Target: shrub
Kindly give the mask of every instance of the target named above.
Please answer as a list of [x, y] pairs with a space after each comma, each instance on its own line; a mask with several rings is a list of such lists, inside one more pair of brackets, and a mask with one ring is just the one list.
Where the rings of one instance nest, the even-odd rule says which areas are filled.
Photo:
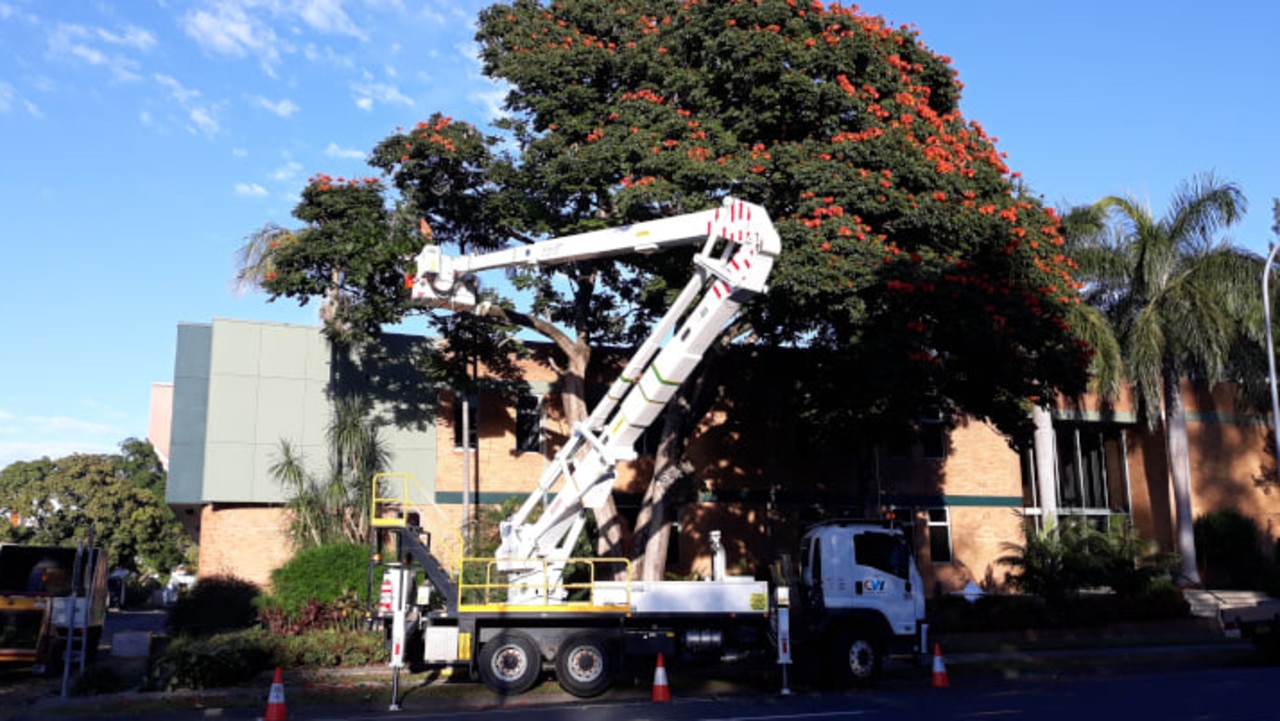
[[176, 639], [152, 658], [144, 680], [144, 690], [167, 691], [179, 689], [205, 689], [241, 685], [251, 681], [260, 673], [275, 667], [304, 668], [362, 667], [388, 662], [387, 651], [382, 635], [361, 631], [321, 631], [295, 636], [282, 636], [263, 629], [250, 629], [202, 638], [189, 637]]
[[280, 607], [267, 605], [259, 611], [259, 619], [269, 632], [282, 635], [296, 635], [325, 630], [357, 630], [364, 619], [364, 607], [355, 595], [348, 595], [336, 601], [323, 603], [313, 599], [304, 604], [297, 613], [291, 614]]
[[1007, 554], [998, 561], [1015, 568], [1009, 579], [1017, 590], [1039, 596], [1053, 604], [1060, 604], [1083, 589], [1107, 587], [1121, 596], [1132, 597], [1142, 594], [1153, 581], [1166, 575], [1174, 559], [1154, 552], [1154, 544], [1141, 538], [1129, 521], [1117, 523], [1104, 532], [1079, 521], [1064, 519], [1057, 527], [1028, 533], [1024, 545], [1006, 544]]
[[206, 638], [186, 637], [174, 639], [163, 651], [152, 657], [143, 684], [145, 691], [170, 691], [178, 689], [206, 689], [239, 685], [248, 682], [268, 666], [271, 658], [270, 652], [262, 642], [262, 634], [256, 630], [233, 633], [224, 633]]
[[1261, 550], [1259, 529], [1254, 521], [1235, 510], [1230, 509], [1211, 512], [1196, 519], [1194, 525], [1196, 553], [1202, 569], [1202, 581], [1207, 588], [1255, 589], [1263, 588], [1267, 582], [1268, 570], [1266, 560]]
[[168, 627], [174, 634], [182, 635], [206, 636], [225, 631], [248, 628], [256, 625], [257, 617], [255, 601], [260, 594], [259, 588], [251, 582], [228, 575], [219, 575], [201, 579], [192, 590], [184, 594], [179, 598], [168, 619]]
[[296, 616], [312, 600], [326, 605], [347, 598], [360, 598], [367, 587], [369, 552], [362, 544], [340, 543], [304, 550], [295, 555], [291, 560], [271, 573], [272, 595], [264, 601], [263, 606], [282, 609], [288, 616]]
[[386, 663], [388, 659], [387, 647], [382, 635], [365, 631], [326, 630], [295, 636], [270, 636], [268, 641], [273, 665], [296, 668], [360, 667]]

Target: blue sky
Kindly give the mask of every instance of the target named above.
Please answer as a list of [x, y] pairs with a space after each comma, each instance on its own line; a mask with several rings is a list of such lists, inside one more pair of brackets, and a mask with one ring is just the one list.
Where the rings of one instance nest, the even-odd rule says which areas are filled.
[[[235, 253], [247, 234], [271, 220], [287, 226], [299, 190], [311, 174], [368, 176], [363, 156], [377, 141], [438, 111], [488, 129], [503, 90], [481, 76], [472, 41], [474, 18], [485, 2], [421, 0], [0, 0], [0, 464], [77, 452], [113, 452], [126, 437], [146, 437], [150, 383], [171, 380], [177, 324], [226, 317], [314, 324], [315, 309], [232, 292]], [[1280, 112], [1280, 56], [1273, 50], [1280, 6], [1256, 0], [1049, 3], [1011, 0], [862, 2], [863, 10], [918, 28], [927, 46], [952, 58], [965, 85], [961, 110], [997, 137], [1010, 165], [1051, 205], [1081, 204], [1105, 195], [1132, 193], [1159, 213], [1179, 182], [1205, 170], [1240, 184], [1251, 202], [1247, 219], [1229, 233], [1236, 244], [1263, 253], [1272, 237], [1271, 197], [1280, 196], [1279, 145], [1274, 132]]]

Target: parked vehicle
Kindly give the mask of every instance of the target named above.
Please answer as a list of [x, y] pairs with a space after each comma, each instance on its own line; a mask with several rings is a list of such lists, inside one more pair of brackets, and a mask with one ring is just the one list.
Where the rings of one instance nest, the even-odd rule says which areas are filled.
[[498, 693], [517, 694], [529, 689], [550, 665], [564, 690], [586, 698], [607, 690], [627, 659], [687, 658], [709, 663], [774, 653], [785, 669], [791, 664], [793, 610], [796, 639], [842, 681], [865, 682], [875, 677], [889, 652], [924, 653], [927, 645], [922, 582], [903, 532], [882, 523], [830, 522], [807, 529], [796, 553], [775, 565], [769, 581], [727, 574], [719, 532], [710, 533], [714, 572], [708, 581], [634, 581], [626, 559], [572, 558], [570, 554], [584, 527], [586, 510], [600, 505], [612, 491], [616, 462], [635, 457], [634, 446], [746, 301], [763, 290], [781, 243], [764, 208], [730, 199], [719, 209], [567, 237], [478, 256], [448, 257], [430, 245], [418, 257], [418, 274], [411, 279], [415, 301], [434, 306], [475, 305], [479, 296], [474, 274], [485, 269], [566, 262], [701, 243], [693, 277], [585, 422], [576, 427], [519, 510], [500, 526], [501, 544], [493, 558], [463, 559], [450, 570], [435, 556], [408, 487], [389, 489], [400, 477], [375, 478], [373, 525], [397, 535], [402, 549], [397, 559], [412, 558], [426, 574], [422, 584], [410, 564], [397, 564], [384, 575], [380, 611], [392, 648], [392, 667], [403, 667], [407, 648], [420, 642], [424, 664], [465, 667]]
[[1280, 658], [1280, 599], [1272, 598], [1259, 599], [1255, 597], [1245, 599], [1229, 599], [1219, 607], [1219, 621], [1225, 635], [1232, 638], [1243, 638], [1249, 640], [1261, 651], [1270, 656]]
[[107, 557], [104, 549], [93, 547], [64, 547], [0, 544], [0, 662], [30, 663], [36, 673], [51, 669], [69, 648], [75, 660], [91, 662], [95, 656], [101, 637], [107, 609]]

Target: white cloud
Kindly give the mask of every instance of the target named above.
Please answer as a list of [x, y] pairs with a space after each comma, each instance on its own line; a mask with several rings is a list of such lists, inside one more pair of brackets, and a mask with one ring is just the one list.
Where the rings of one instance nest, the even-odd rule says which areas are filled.
[[256, 183], [237, 183], [234, 187], [235, 194], [239, 196], [258, 197], [264, 197], [268, 195], [268, 191], [262, 186]]
[[151, 125], [153, 120], [152, 116], [150, 111], [144, 109], [140, 111], [138, 116], [140, 121], [145, 125]]
[[117, 453], [119, 440], [128, 436], [119, 426], [83, 420], [66, 416], [22, 416], [9, 412], [0, 411], [0, 469], [18, 461], [31, 461], [46, 457], [54, 459], [77, 453]]
[[286, 182], [297, 178], [300, 174], [303, 168], [302, 164], [296, 161], [289, 160], [282, 166], [273, 171], [270, 176], [273, 181]]
[[272, 29], [259, 19], [251, 16], [241, 4], [233, 1], [215, 2], [210, 9], [195, 10], [182, 19], [184, 29], [196, 42], [207, 50], [220, 54], [241, 57], [253, 54], [269, 66], [279, 60], [279, 49], [283, 44]]
[[277, 102], [273, 102], [261, 96], [256, 96], [253, 101], [259, 106], [283, 118], [287, 118], [299, 110], [299, 106], [287, 99], [284, 99]]
[[23, 102], [26, 109], [29, 114], [37, 119], [41, 119], [44, 117], [38, 106], [33, 102], [24, 99]]
[[339, 53], [327, 45], [322, 50], [317, 48], [314, 44], [308, 44], [304, 47], [303, 54], [306, 59], [311, 62], [324, 62], [333, 66], [346, 69], [354, 68], [355, 64], [351, 57]]
[[[295, 52], [295, 48], [272, 26], [274, 22], [300, 22], [310, 29], [324, 34], [348, 36], [367, 42], [370, 35], [352, 20], [343, 7], [344, 0], [203, 0], [200, 8], [190, 11], [182, 19], [183, 30], [209, 52], [236, 57], [254, 56], [259, 59], [269, 74], [273, 74], [272, 68], [279, 62], [281, 54]], [[308, 45], [305, 51], [309, 59], [315, 59], [313, 48]], [[297, 33], [296, 29], [285, 29], [282, 34]]]
[[108, 43], [127, 46], [144, 51], [148, 50], [157, 44], [155, 37], [147, 30], [131, 25], [125, 28], [123, 34], [118, 34], [102, 29], [97, 29], [98, 36]]
[[214, 135], [218, 133], [220, 129], [220, 125], [213, 115], [213, 111], [210, 108], [202, 107], [191, 109], [189, 117], [199, 131], [207, 135]]
[[185, 105], [201, 95], [200, 91], [186, 88], [176, 79], [170, 76], [157, 73], [154, 77], [155, 81], [169, 90], [174, 99], [180, 103]]
[[0, 81], [0, 113], [6, 113], [11, 110], [14, 94], [13, 88], [10, 84]]
[[342, 148], [333, 142], [330, 142], [325, 151], [326, 156], [344, 159], [362, 160], [367, 156], [364, 151], [356, 149], [348, 149]]
[[400, 92], [396, 86], [385, 83], [367, 81], [365, 82], [352, 82], [351, 87], [352, 91], [356, 98], [356, 105], [362, 109], [367, 110], [372, 109], [374, 103], [393, 104], [402, 105], [413, 108], [414, 103], [412, 99]]
[[296, 7], [298, 13], [302, 20], [314, 29], [325, 33], [349, 35], [364, 40], [368, 39], [368, 35], [354, 23], [342, 8], [342, 0], [310, 0]]
[[114, 437], [123, 437], [122, 432], [118, 427], [107, 424], [82, 420], [66, 416], [31, 416], [21, 419], [22, 423], [35, 433], [75, 434], [84, 435], [96, 435]]
[[233, 157], [239, 158], [243, 158], [248, 156], [248, 150], [244, 148], [233, 148], [232, 153]]
[[0, 441], [0, 470], [18, 461], [34, 461], [45, 457], [57, 459], [76, 454], [119, 454], [119, 443], [99, 440], [53, 439], [44, 441]]
[[140, 79], [139, 63], [129, 57], [118, 54], [109, 54], [91, 45], [94, 38], [103, 39], [103, 32], [112, 37], [119, 37], [101, 30], [93, 31], [81, 25], [64, 23], [59, 25], [48, 35], [48, 48], [54, 56], [79, 60], [94, 66], [106, 67], [118, 80], [129, 81]]

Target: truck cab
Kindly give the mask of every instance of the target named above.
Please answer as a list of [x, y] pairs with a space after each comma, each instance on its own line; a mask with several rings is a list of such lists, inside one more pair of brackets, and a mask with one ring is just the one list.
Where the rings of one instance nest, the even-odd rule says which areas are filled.
[[922, 580], [903, 530], [872, 522], [834, 521], [809, 528], [802, 538], [800, 553], [800, 585], [806, 609], [802, 619], [808, 631], [824, 642], [839, 681], [866, 683], [878, 674], [887, 654], [918, 654], [926, 652], [925, 603]]

